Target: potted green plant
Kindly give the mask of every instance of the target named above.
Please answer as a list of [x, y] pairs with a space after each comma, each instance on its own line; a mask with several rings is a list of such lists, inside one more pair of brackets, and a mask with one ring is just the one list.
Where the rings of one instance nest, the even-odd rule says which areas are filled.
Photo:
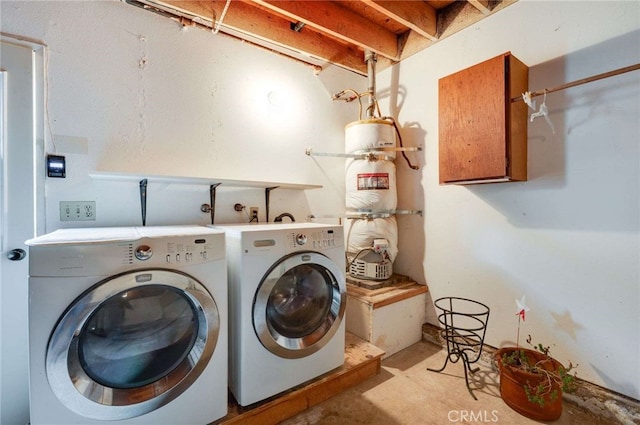
[[[562, 412], [562, 392], [570, 393], [576, 390], [575, 366], [571, 363], [566, 367], [550, 356], [549, 347], [541, 344], [532, 344], [530, 334], [526, 341], [533, 348], [511, 347], [505, 347], [496, 351], [494, 356], [500, 373], [500, 395], [507, 405], [519, 413], [534, 420], [549, 421], [558, 419]], [[521, 309], [518, 313], [520, 319], [524, 319], [524, 312], [528, 310], [524, 303], [524, 296], [521, 302], [516, 301]]]

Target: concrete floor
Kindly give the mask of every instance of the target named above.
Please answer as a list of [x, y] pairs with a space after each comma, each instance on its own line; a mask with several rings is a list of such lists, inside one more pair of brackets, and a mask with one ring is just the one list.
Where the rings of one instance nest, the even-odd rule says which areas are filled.
[[[481, 368], [470, 381], [478, 400], [472, 398], [465, 385], [462, 362], [448, 364], [442, 373], [426, 371], [428, 367], [438, 369], [443, 365], [446, 357], [446, 350], [428, 342], [419, 342], [383, 360], [381, 373], [354, 387], [296, 416], [281, 423], [281, 425], [431, 425], [487, 423], [509, 425], [521, 425], [542, 423], [522, 416], [507, 406], [499, 396], [499, 374], [491, 369], [491, 364], [475, 363]], [[621, 423], [608, 421], [565, 401], [562, 416], [552, 424], [565, 425], [613, 425]]]

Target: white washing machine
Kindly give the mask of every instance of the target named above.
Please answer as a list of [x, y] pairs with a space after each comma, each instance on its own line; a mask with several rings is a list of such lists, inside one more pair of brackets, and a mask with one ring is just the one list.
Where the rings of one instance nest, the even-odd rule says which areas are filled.
[[31, 424], [204, 424], [227, 415], [228, 384], [228, 293], [224, 233], [204, 227], [192, 226], [73, 229], [62, 229], [29, 241], [29, 288], [30, 404]]
[[246, 406], [255, 403], [311, 380], [342, 365], [344, 361], [346, 289], [343, 231], [341, 226], [310, 223], [218, 226], [226, 232], [229, 279], [230, 338], [229, 343], [229, 386], [239, 405]]

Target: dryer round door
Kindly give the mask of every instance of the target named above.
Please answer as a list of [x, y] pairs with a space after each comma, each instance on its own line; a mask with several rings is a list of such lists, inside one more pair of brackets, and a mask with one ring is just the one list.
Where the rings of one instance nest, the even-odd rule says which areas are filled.
[[346, 305], [346, 288], [344, 275], [334, 262], [324, 255], [314, 252], [300, 252], [284, 257], [272, 266], [261, 281], [256, 293], [253, 306], [253, 324], [257, 336], [265, 348], [280, 357], [293, 359], [305, 357], [319, 350], [329, 342], [338, 329], [343, 318]]
[[174, 399], [188, 388], [204, 370], [216, 347], [220, 326], [219, 312], [214, 299], [202, 284], [188, 275], [177, 271], [157, 270], [142, 270], [114, 276], [98, 283], [75, 300], [58, 322], [50, 338], [46, 355], [46, 372], [51, 389], [66, 407], [84, 417], [102, 420], [116, 420], [133, 418], [157, 409]]

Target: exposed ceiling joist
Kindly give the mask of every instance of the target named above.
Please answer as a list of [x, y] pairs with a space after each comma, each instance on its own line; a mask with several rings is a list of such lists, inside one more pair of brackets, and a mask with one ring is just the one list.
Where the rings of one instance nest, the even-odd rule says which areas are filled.
[[301, 21], [305, 23], [307, 28], [311, 28], [347, 43], [356, 45], [365, 50], [369, 50], [394, 60], [399, 60], [397, 36], [391, 31], [340, 5], [340, 2], [330, 1], [288, 1], [254, 0], [254, 2], [276, 13], [284, 15], [294, 21]]
[[[469, 26], [517, 1], [511, 0], [321, 0], [310, 1], [282, 0], [228, 0], [186, 0], [122, 0], [175, 18], [183, 24], [190, 21], [209, 28], [219, 27], [220, 32], [239, 38], [319, 67], [333, 64], [363, 75], [367, 75], [367, 67], [364, 59], [367, 51], [378, 53], [378, 70], [384, 69], [428, 47], [454, 33]], [[226, 5], [228, 7], [220, 23]]]
[[[281, 16], [270, 13], [247, 2], [234, 0], [228, 9], [221, 27], [221, 32], [234, 31], [232, 35], [239, 36], [246, 35], [254, 38], [256, 43], [263, 41], [285, 49], [290, 49], [305, 56], [313, 55], [322, 61], [339, 63], [343, 67], [358, 73], [366, 74], [366, 65], [363, 61], [363, 54], [358, 50], [351, 49], [349, 45], [323, 35], [315, 31], [304, 31], [296, 32], [291, 29], [291, 21]], [[168, 5], [187, 13], [210, 20], [213, 28], [213, 16], [221, 16], [225, 3], [224, 1], [199, 1], [166, 0], [153, 3]], [[287, 54], [286, 50], [282, 53]]]
[[437, 40], [437, 14], [436, 9], [425, 2], [421, 1], [389, 1], [363, 0], [363, 2], [393, 20], [399, 22], [422, 36], [432, 40]]
[[486, 15], [488, 15], [491, 11], [491, 2], [488, 0], [468, 0], [469, 2], [481, 12]]

